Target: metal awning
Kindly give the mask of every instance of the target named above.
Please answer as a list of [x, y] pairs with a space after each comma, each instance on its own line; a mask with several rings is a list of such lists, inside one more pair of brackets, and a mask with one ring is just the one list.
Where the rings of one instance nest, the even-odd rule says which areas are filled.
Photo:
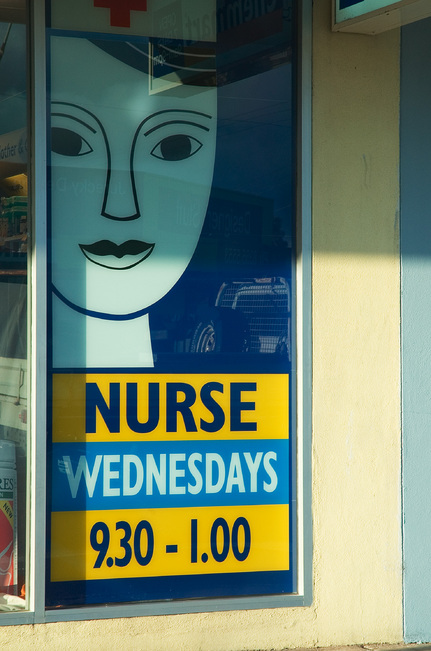
[[333, 31], [338, 31], [368, 34], [376, 34], [408, 24], [431, 16], [431, 0], [333, 0]]

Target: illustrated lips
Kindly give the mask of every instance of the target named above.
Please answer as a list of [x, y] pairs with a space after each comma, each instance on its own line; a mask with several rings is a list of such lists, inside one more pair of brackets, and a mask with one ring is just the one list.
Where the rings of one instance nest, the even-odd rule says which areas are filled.
[[[155, 244], [136, 240], [129, 240], [118, 245], [111, 241], [107, 240], [103, 240], [87, 245], [79, 244], [80, 248], [88, 260], [100, 266], [112, 269], [129, 269], [135, 266], [147, 258], [153, 251]], [[108, 263], [107, 257], [111, 258]]]

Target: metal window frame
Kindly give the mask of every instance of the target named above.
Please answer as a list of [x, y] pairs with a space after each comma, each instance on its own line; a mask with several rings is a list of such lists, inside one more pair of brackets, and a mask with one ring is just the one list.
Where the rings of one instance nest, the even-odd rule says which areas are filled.
[[297, 157], [297, 253], [296, 276], [297, 302], [297, 378], [296, 393], [297, 409], [296, 456], [297, 538], [296, 542], [297, 562], [297, 594], [218, 598], [89, 607], [85, 606], [61, 610], [45, 610], [46, 474], [46, 447], [47, 417], [46, 397], [47, 373], [47, 289], [46, 252], [47, 248], [46, 109], [45, 0], [34, 0], [30, 3], [29, 34], [31, 93], [30, 105], [31, 121], [31, 179], [33, 212], [30, 309], [31, 317], [30, 337], [31, 347], [31, 435], [30, 456], [31, 470], [29, 482], [30, 506], [30, 529], [28, 542], [29, 610], [25, 612], [1, 613], [0, 624], [5, 625], [130, 617], [237, 610], [310, 606], [312, 602], [311, 425], [312, 404], [311, 245], [311, 195], [312, 151], [311, 132], [312, 0], [299, 0], [298, 54], [299, 60], [297, 83], [298, 110]]

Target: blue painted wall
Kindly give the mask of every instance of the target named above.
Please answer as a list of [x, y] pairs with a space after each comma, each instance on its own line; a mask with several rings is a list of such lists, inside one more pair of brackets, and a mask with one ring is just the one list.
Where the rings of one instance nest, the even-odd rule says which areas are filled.
[[431, 20], [425, 20], [402, 28], [401, 69], [401, 239], [402, 275], [403, 453], [404, 544], [404, 616], [406, 641], [431, 641]]

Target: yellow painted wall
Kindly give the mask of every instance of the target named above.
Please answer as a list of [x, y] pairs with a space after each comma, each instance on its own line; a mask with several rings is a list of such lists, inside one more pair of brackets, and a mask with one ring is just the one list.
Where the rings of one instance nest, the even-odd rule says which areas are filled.
[[329, 19], [329, 1], [316, 0], [315, 7], [313, 126], [313, 413], [315, 588], [316, 636], [320, 645], [372, 641], [390, 642], [402, 639], [402, 601], [400, 474], [400, 279], [398, 205], [399, 117], [399, 30], [375, 36], [330, 33], [326, 27]]
[[314, 547], [313, 571], [314, 601], [311, 608], [281, 609], [140, 618], [0, 628], [1, 649], [122, 649], [228, 651], [374, 642], [397, 642], [402, 640], [402, 596], [401, 573], [399, 306], [398, 213], [398, 153], [399, 33], [395, 31], [375, 37], [330, 33], [330, 0], [315, 0], [314, 18], [313, 223], [313, 489]]

